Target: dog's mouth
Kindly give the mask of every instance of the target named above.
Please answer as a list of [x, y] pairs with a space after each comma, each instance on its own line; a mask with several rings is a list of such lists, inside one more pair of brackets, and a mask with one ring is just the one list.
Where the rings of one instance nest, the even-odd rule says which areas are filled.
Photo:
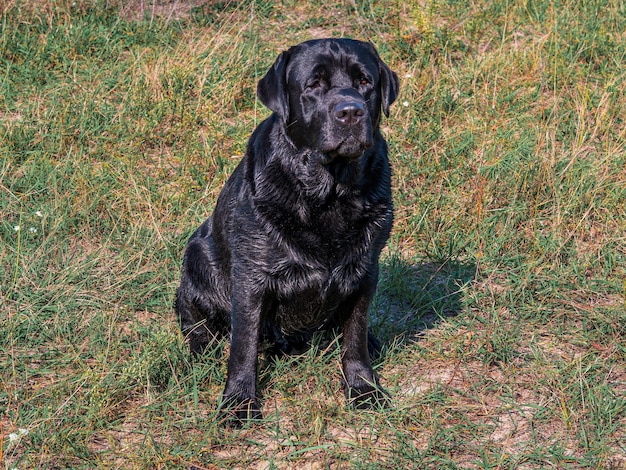
[[350, 161], [355, 160], [361, 157], [365, 151], [373, 146], [373, 138], [359, 138], [351, 134], [337, 145], [332, 146], [322, 149], [323, 153], [328, 156], [328, 162], [338, 159], [342, 159]]

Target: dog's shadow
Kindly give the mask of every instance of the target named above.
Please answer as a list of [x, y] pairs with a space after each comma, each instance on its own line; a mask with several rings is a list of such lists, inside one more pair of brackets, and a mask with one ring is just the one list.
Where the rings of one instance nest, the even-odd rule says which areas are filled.
[[381, 344], [383, 357], [390, 348], [400, 346], [417, 339], [426, 331], [448, 318], [458, 315], [463, 309], [464, 293], [468, 285], [476, 279], [477, 271], [475, 265], [456, 261], [428, 261], [417, 264], [411, 264], [397, 256], [391, 256], [381, 261], [378, 290], [370, 311], [370, 328]]

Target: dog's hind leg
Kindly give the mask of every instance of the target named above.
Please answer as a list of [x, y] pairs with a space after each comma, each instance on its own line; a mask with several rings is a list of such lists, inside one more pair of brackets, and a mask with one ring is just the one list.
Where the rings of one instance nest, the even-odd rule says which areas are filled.
[[176, 294], [175, 307], [181, 329], [189, 344], [191, 351], [197, 354], [201, 354], [211, 342], [228, 334], [230, 327], [230, 306], [226, 298], [227, 285], [220, 280], [218, 270], [210, 255], [210, 238], [193, 236], [186, 249], [181, 278], [181, 282]]
[[178, 317], [180, 327], [182, 332], [189, 344], [191, 352], [195, 354], [202, 354], [208, 345], [216, 336], [208, 327], [206, 317], [200, 313], [198, 306], [184, 295], [179, 287], [176, 297], [175, 307]]

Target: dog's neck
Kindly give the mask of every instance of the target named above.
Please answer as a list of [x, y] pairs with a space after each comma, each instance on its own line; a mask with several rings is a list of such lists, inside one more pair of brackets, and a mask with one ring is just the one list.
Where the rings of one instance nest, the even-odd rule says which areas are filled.
[[327, 156], [315, 151], [307, 151], [302, 154], [300, 159], [293, 165], [292, 170], [297, 179], [302, 182], [304, 192], [311, 199], [317, 202], [325, 202], [334, 197], [342, 198], [360, 190], [359, 185], [361, 178], [362, 160], [366, 156], [353, 160], [338, 158], [332, 159], [329, 163]]

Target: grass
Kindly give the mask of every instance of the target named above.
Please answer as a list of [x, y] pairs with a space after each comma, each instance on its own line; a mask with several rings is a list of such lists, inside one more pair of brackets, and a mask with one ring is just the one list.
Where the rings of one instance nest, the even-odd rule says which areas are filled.
[[[626, 38], [623, 33], [624, 4], [613, 0], [505, 2], [298, 2], [145, 2], [13, 0], [0, 6], [0, 458], [2, 468], [626, 468], [626, 153]], [[254, 97], [255, 85], [279, 51], [304, 39], [327, 36], [369, 38], [402, 80], [402, 94], [383, 126], [391, 151], [396, 217], [393, 235], [382, 258], [382, 274], [371, 322], [387, 351], [377, 367], [392, 396], [392, 409], [377, 413], [347, 410], [341, 391], [338, 348], [322, 342], [304, 356], [263, 364], [260, 374], [265, 420], [240, 430], [221, 425], [214, 409], [224, 383], [226, 344], [193, 363], [174, 321], [172, 302], [186, 238], [211, 211], [220, 189], [242, 154], [250, 132], [268, 113]]]

